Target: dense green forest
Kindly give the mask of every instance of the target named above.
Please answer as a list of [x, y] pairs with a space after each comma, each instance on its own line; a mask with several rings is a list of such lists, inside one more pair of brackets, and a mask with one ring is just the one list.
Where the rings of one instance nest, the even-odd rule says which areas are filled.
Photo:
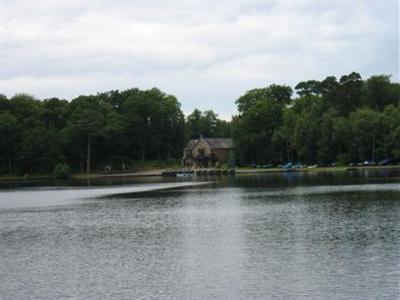
[[195, 110], [185, 118], [177, 98], [155, 88], [148, 90], [131, 89], [123, 91], [113, 91], [75, 98], [69, 102], [55, 98], [40, 100], [25, 94], [18, 94], [9, 99], [0, 93], [0, 173], [18, 174], [33, 173], [51, 173], [57, 164], [66, 163], [76, 172], [102, 171], [107, 164], [119, 170], [125, 165], [128, 170], [135, 160], [165, 160], [179, 159], [186, 141], [201, 135], [209, 137], [233, 137], [237, 146], [236, 156], [239, 163], [281, 163], [289, 161], [301, 161], [305, 163], [329, 163], [337, 161], [347, 163], [352, 161], [375, 160], [386, 158], [400, 160], [400, 84], [391, 82], [389, 76], [380, 75], [364, 80], [355, 72], [337, 79], [331, 75], [322, 81], [312, 80], [301, 82], [294, 87], [275, 85], [250, 90], [236, 100], [238, 113], [230, 122], [220, 119], [215, 112]]
[[332, 76], [327, 77], [321, 81], [311, 80], [298, 83], [295, 87], [297, 97], [293, 97], [293, 90], [288, 86], [271, 85], [265, 88], [254, 89], [247, 92], [236, 101], [239, 114], [233, 117], [232, 124], [232, 133], [238, 147], [237, 155], [241, 162], [266, 162], [279, 163], [289, 161], [294, 162], [299, 161], [310, 164], [319, 163], [323, 164], [337, 162], [344, 164], [351, 162], [358, 162], [368, 160], [380, 160], [386, 158], [394, 160], [400, 160], [400, 85], [390, 81], [390, 77], [385, 75], [373, 76], [364, 81], [358, 73], [353, 73], [341, 76], [339, 80]]
[[131, 159], [167, 159], [179, 157], [185, 141], [185, 120], [178, 101], [174, 96], [168, 95], [157, 89], [142, 91], [138, 89], [130, 89], [122, 92], [114, 91], [88, 96], [80, 96], [70, 102], [54, 98], [40, 101], [28, 95], [22, 94], [16, 95], [9, 100], [2, 95], [0, 99], [0, 128], [2, 172], [17, 173], [45, 173], [51, 172], [57, 163], [68, 163], [71, 168], [76, 171], [90, 171], [89, 166], [96, 170], [103, 170], [105, 165], [112, 165], [121, 170], [123, 163], [129, 169]]

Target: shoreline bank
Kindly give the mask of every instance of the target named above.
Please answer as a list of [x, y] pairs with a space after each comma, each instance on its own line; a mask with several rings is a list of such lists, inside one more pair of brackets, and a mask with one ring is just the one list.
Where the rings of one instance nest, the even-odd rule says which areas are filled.
[[[245, 175], [269, 173], [279, 173], [302, 172], [306, 173], [313, 172], [347, 172], [352, 171], [375, 170], [382, 170], [386, 169], [391, 170], [400, 170], [400, 165], [396, 165], [394, 166], [376, 166], [336, 167], [327, 167], [305, 168], [290, 169], [274, 168], [262, 169], [264, 168], [235, 168], [236, 175]], [[120, 173], [104, 174], [96, 173], [87, 175], [85, 174], [71, 174], [69, 178], [77, 180], [84, 179], [91, 179], [113, 177], [153, 177], [162, 176], [162, 173], [166, 171], [172, 171], [169, 169], [157, 169], [153, 170]], [[25, 175], [23, 176], [0, 176], [0, 181], [36, 180], [48, 180], [59, 179], [52, 175]]]

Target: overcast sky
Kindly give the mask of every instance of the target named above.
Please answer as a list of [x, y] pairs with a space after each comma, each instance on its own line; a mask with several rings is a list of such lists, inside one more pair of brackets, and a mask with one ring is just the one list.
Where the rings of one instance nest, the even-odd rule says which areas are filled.
[[23, 92], [31, 94], [39, 98], [58, 97], [69, 100], [81, 94], [88, 94], [115, 89], [121, 90], [133, 87], [144, 89], [158, 87], [167, 93], [175, 95], [182, 104], [183, 111], [188, 114], [195, 108], [212, 109], [225, 119], [236, 112], [234, 101], [248, 89], [266, 86], [273, 83], [293, 85], [304, 79], [322, 79], [329, 75], [339, 76], [357, 70], [365, 79], [374, 74], [392, 74], [392, 80], [399, 81], [399, 1], [293, 1], [255, 1], [251, 2], [179, 1], [162, 2], [148, 1], [20, 1], [0, 0], [0, 33], [1, 41], [0, 92], [9, 96]]

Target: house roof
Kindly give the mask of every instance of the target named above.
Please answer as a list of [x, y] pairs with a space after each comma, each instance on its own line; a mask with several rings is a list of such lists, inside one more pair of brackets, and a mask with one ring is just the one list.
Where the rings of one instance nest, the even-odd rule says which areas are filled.
[[204, 138], [205, 141], [209, 144], [211, 148], [223, 149], [228, 148], [233, 148], [234, 146], [233, 140], [230, 138]]
[[[234, 144], [232, 139], [230, 138], [203, 138], [203, 139], [211, 148], [218, 149], [227, 149], [234, 148]], [[185, 148], [185, 150], [191, 150], [195, 147], [199, 140], [200, 139], [191, 139]]]

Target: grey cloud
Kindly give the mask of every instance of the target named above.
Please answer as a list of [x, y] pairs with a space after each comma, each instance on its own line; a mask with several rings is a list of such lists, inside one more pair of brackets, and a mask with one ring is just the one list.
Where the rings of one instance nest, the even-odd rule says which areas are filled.
[[274, 83], [285, 83], [293, 85], [304, 79], [321, 79], [328, 75], [340, 75], [354, 70], [361, 72], [363, 77], [384, 73], [393, 74], [393, 80], [399, 81], [399, 56], [398, 1], [374, 2], [278, 2], [230, 3], [196, 2], [187, 4], [182, 2], [73, 1], [51, 2], [4, 1], [0, 17], [1, 48], [0, 91], [10, 96], [18, 92], [28, 92], [40, 98], [54, 96], [69, 98], [82, 94], [114, 89], [123, 89], [135, 86], [142, 88], [157, 86], [178, 97], [187, 113], [195, 107], [213, 109], [226, 117], [234, 113], [234, 100], [248, 89]]

